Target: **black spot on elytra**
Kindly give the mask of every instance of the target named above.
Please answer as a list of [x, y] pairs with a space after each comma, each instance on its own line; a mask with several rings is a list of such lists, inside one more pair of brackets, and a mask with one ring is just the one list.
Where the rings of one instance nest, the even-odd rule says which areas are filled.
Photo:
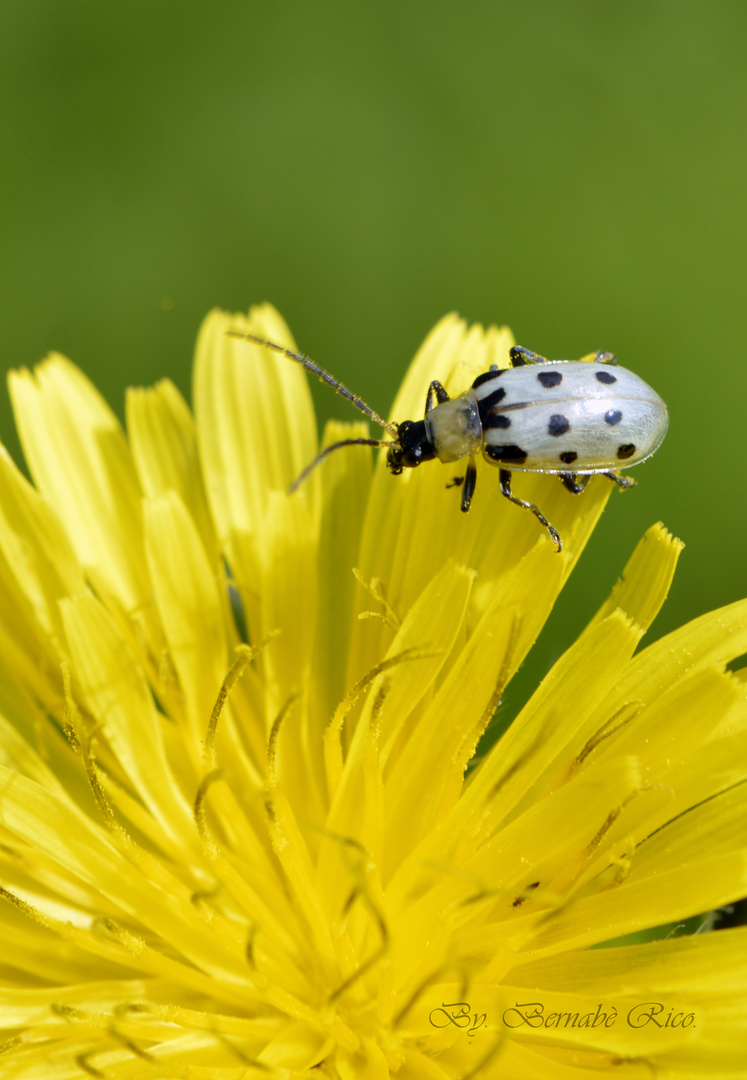
[[577, 452], [571, 451], [567, 451], [559, 454], [559, 460], [564, 464], [571, 464], [576, 461], [578, 456]]
[[478, 402], [478, 408], [482, 411], [490, 409], [501, 402], [506, 394], [505, 388], [499, 386]]
[[527, 458], [527, 452], [515, 445], [496, 446], [488, 445], [484, 447], [486, 455], [492, 460], [516, 465], [523, 464]]
[[500, 377], [508, 369], [499, 369], [497, 370], [490, 370], [476, 377], [472, 385], [472, 389], [476, 389], [488, 381]]
[[614, 384], [617, 380], [617, 377], [609, 372], [605, 371], [596, 371], [595, 375], [598, 381], [603, 384], [608, 385]]
[[636, 449], [635, 444], [623, 444], [618, 447], [617, 454], [617, 459], [624, 460], [630, 458], [635, 453]]
[[537, 373], [537, 379], [544, 388], [552, 388], [561, 384], [563, 376], [561, 372], [557, 371], [546, 371]]
[[483, 418], [483, 427], [486, 429], [508, 429], [511, 425], [511, 421], [509, 417], [502, 414], [498, 414], [490, 412]]
[[622, 412], [619, 410], [610, 409], [605, 413], [604, 418], [605, 423], [611, 426], [617, 425], [622, 420]]
[[552, 436], [560, 436], [566, 434], [571, 428], [569, 420], [561, 414], [551, 414], [548, 426], [548, 433]]

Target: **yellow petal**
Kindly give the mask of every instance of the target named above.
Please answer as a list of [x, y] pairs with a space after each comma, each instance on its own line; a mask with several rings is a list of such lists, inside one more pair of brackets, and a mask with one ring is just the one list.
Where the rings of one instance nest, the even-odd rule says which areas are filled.
[[154, 497], [173, 491], [179, 496], [189, 513], [211, 558], [219, 558], [213, 525], [208, 509], [198, 455], [194, 421], [185, 402], [174, 385], [168, 380], [163, 380], [152, 388], [128, 388], [126, 401], [127, 425], [134, 462], [142, 489], [146, 496]]
[[684, 545], [674, 537], [659, 523], [649, 529], [639, 543], [609, 597], [596, 614], [592, 623], [600, 621], [619, 607], [644, 630], [648, 629], [667, 597], [678, 559]]
[[37, 487], [54, 508], [63, 523], [81, 564], [101, 595], [111, 596], [129, 613], [146, 603], [148, 592], [142, 552], [140, 493], [127, 442], [116, 418], [86, 377], [62, 356], [52, 356], [37, 367], [35, 376], [25, 370], [10, 373], [9, 385], [23, 449]]

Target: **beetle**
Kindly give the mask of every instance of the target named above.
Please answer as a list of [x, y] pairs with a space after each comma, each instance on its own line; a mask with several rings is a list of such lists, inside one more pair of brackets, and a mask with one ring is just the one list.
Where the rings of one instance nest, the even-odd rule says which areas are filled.
[[338, 380], [306, 356], [245, 332], [227, 331], [228, 335], [268, 348], [302, 365], [389, 434], [390, 439], [351, 438], [328, 446], [304, 469], [291, 488], [292, 492], [327, 455], [345, 446], [368, 445], [387, 448], [387, 465], [393, 476], [435, 458], [446, 464], [468, 457], [465, 473], [450, 486], [461, 486], [461, 511], [469, 511], [478, 477], [474, 458], [480, 451], [488, 462], [499, 467], [500, 491], [508, 500], [534, 514], [560, 552], [562, 547], [561, 537], [536, 504], [520, 498], [511, 491], [512, 472], [555, 473], [570, 493], [581, 494], [593, 474], [602, 474], [623, 489], [636, 482], [615, 472], [647, 460], [661, 444], [668, 427], [667, 407], [657, 393], [636, 374], [618, 365], [614, 354], [600, 351], [580, 361], [551, 361], [523, 347], [514, 345], [509, 351], [511, 366], [503, 369], [495, 365], [475, 379], [470, 388], [452, 399], [439, 381], [434, 379], [427, 390], [424, 419], [389, 423]]

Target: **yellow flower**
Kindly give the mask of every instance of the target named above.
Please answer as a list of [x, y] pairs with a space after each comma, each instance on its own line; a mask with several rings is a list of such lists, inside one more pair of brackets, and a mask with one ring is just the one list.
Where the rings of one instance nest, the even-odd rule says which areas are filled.
[[[552, 477], [521, 476], [517, 493], [538, 502], [565, 540], [561, 556], [533, 517], [500, 498], [496, 468], [482, 467], [472, 511], [462, 515], [447, 471], [436, 464], [394, 480], [364, 447], [334, 454], [289, 498], [287, 486], [317, 452], [313, 410], [301, 367], [226, 334], [240, 329], [293, 347], [287, 329], [273, 310], [263, 306], [246, 320], [213, 313], [199, 336], [195, 382], [196, 425], [172, 383], [129, 394], [126, 436], [87, 378], [60, 356], [12, 376], [10, 388], [33, 487], [2, 452], [0, 459], [0, 1076], [210, 1079], [261, 1076], [420, 1079], [743, 1075], [747, 1034], [747, 931], [738, 930], [595, 949], [591, 946], [723, 905], [746, 893], [747, 679], [724, 665], [747, 651], [747, 601], [707, 615], [640, 652], [635, 650], [666, 596], [681, 545], [656, 525], [640, 543], [606, 605], [536, 691], [506, 735], [475, 764], [476, 746], [509, 681], [534, 641], [611, 492], [603, 478], [575, 499]], [[459, 390], [493, 362], [507, 365], [508, 331], [469, 329], [450, 316], [424, 342], [392, 410], [394, 418], [418, 417], [431, 378]], [[331, 424], [325, 441], [364, 433], [365, 426]]]

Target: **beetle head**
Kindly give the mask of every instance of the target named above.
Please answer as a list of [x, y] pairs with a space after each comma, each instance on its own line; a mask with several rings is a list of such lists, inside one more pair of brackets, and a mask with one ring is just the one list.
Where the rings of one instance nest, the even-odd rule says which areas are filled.
[[423, 462], [434, 459], [436, 455], [435, 448], [429, 434], [425, 421], [404, 421], [397, 427], [398, 435], [397, 443], [392, 445], [387, 454], [387, 466], [394, 475], [398, 475], [406, 468], [414, 468]]

